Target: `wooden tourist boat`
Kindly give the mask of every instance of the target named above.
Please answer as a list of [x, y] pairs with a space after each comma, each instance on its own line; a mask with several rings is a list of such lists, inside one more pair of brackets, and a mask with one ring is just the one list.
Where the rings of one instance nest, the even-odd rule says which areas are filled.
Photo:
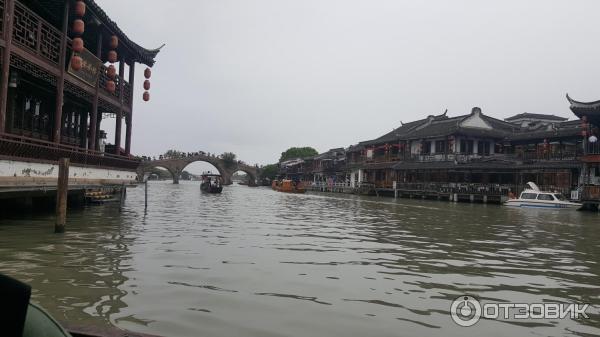
[[536, 184], [532, 182], [527, 182], [528, 187], [520, 194], [519, 198], [509, 199], [504, 205], [513, 207], [534, 208], [566, 209], [573, 208], [580, 208], [583, 204], [568, 201], [562, 194], [543, 191], [542, 192]]
[[288, 193], [305, 193], [306, 191], [301, 182], [296, 182], [292, 180], [285, 179], [280, 181], [275, 179], [272, 183], [272, 188], [276, 191]]
[[221, 175], [217, 174], [212, 174], [208, 172], [201, 175], [201, 183], [200, 187], [203, 192], [207, 193], [216, 194], [221, 193], [223, 188]]

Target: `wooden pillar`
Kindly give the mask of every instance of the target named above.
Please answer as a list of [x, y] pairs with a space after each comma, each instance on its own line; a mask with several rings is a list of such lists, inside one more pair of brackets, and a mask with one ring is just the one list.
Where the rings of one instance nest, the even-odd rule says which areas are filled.
[[14, 10], [14, 0], [5, 0], [4, 19], [3, 17], [4, 24], [3, 28], [5, 45], [2, 56], [2, 70], [0, 82], [0, 133], [4, 133], [6, 128], [7, 100], [8, 102], [8, 85], [10, 70], [10, 59], [12, 43]]
[[62, 114], [63, 110], [64, 88], [65, 66], [66, 60], [67, 38], [69, 19], [70, 3], [68, 0], [64, 2], [64, 7], [62, 31], [59, 61], [60, 72], [57, 79], [56, 98], [55, 113], [54, 117], [53, 140], [54, 143], [60, 143], [61, 139]]
[[123, 104], [124, 86], [124, 69], [125, 63], [122, 58], [119, 63], [119, 92], [120, 104], [119, 111], [116, 116], [115, 137], [115, 154], [120, 154], [121, 141], [122, 125]]
[[87, 135], [88, 125], [88, 112], [84, 111], [81, 116], [81, 125], [80, 127], [82, 131], [81, 132], [80, 147], [85, 148], [87, 148], [87, 141], [88, 133]]
[[130, 155], [131, 151], [131, 145], [132, 123], [133, 101], [134, 86], [135, 76], [135, 62], [132, 62], [129, 68], [129, 80], [131, 96], [130, 101], [130, 112], [126, 116], [126, 138], [125, 151], [126, 155]]
[[[99, 88], [100, 80], [98, 77], [96, 84], [95, 93], [92, 105], [92, 111], [90, 117], [90, 138], [88, 142], [89, 149], [96, 151], [97, 139], [98, 115], [98, 104]], [[102, 57], [102, 35], [101, 28], [99, 28], [97, 44], [96, 53], [96, 57], [101, 60]]]
[[59, 161], [59, 169], [57, 187], [56, 208], [56, 212], [55, 233], [63, 233], [65, 230], [66, 219], [67, 209], [68, 189], [69, 171], [69, 166], [70, 162], [68, 158], [61, 158]]

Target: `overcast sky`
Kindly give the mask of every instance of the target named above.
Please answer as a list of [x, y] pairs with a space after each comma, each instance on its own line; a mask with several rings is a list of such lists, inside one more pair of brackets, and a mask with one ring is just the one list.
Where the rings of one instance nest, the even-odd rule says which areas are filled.
[[579, 100], [600, 100], [600, 25], [598, 21], [600, 0], [537, 1], [511, 0], [494, 1], [468, 0], [357, 1], [351, 0], [96, 0], [131, 39], [148, 48], [166, 45], [157, 58], [152, 77], [151, 101], [145, 104], [141, 99], [142, 68], [138, 66], [134, 112], [133, 152], [142, 155], [157, 155], [171, 148], [187, 151], [205, 150], [212, 153], [233, 152], [246, 162], [263, 164], [275, 162], [282, 151], [291, 146], [312, 146], [320, 152], [378, 137], [405, 122], [448, 110], [450, 116], [469, 113], [473, 106], [481, 107], [484, 113], [497, 118], [504, 118], [521, 112], [548, 113], [573, 118], [565, 98], [566, 93]]

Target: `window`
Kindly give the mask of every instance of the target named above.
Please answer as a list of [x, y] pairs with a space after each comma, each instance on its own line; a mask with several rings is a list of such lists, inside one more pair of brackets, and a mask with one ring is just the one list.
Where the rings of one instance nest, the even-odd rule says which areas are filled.
[[555, 198], [558, 200], [562, 201], [566, 201], [566, 198], [561, 194], [554, 194]]
[[435, 142], [435, 153], [445, 153], [445, 143], [447, 143], [443, 140], [439, 140]]
[[484, 156], [489, 156], [490, 154], [490, 142], [488, 141], [479, 141], [478, 144], [478, 154]]
[[536, 199], [538, 195], [535, 193], [522, 193], [520, 198], [523, 199]]
[[550, 201], [554, 201], [554, 199], [552, 195], [550, 194], [539, 194], [537, 198], [539, 200]]
[[473, 154], [474, 152], [474, 141], [472, 140], [467, 140], [467, 149], [466, 153], [469, 154]]
[[423, 142], [422, 143], [422, 154], [430, 154], [431, 152], [431, 142], [429, 141], [425, 141]]

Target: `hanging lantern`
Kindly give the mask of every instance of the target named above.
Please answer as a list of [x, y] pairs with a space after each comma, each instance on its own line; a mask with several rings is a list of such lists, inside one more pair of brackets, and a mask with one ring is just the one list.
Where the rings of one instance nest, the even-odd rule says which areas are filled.
[[107, 68], [107, 76], [112, 80], [114, 80], [116, 76], [116, 70], [115, 66], [111, 64]]
[[148, 91], [145, 91], [143, 94], [143, 100], [147, 102], [148, 101], [150, 100], [150, 95]]
[[146, 79], [150, 79], [151, 77], [151, 70], [150, 68], [146, 68], [144, 72], [144, 76]]
[[110, 45], [109, 45], [112, 50], [117, 49], [119, 44], [119, 40], [117, 36], [116, 35], [112, 35], [110, 39]]
[[82, 38], [78, 37], [72, 40], [72, 47], [73, 51], [79, 53], [83, 51], [84, 47], [84, 42]]
[[587, 123], [588, 118], [587, 117], [585, 114], [582, 118], [583, 123]]
[[71, 68], [76, 71], [79, 71], [82, 67], [83, 62], [82, 58], [78, 55], [73, 55], [71, 59]]
[[114, 81], [110, 80], [106, 82], [106, 90], [111, 93], [114, 93], [116, 90], [116, 83]]
[[84, 33], [85, 29], [85, 25], [84, 21], [80, 19], [77, 19], [73, 21], [73, 33], [77, 35], [81, 35]]
[[75, 4], [75, 6], [74, 11], [76, 16], [80, 17], [80, 18], [84, 16], [86, 12], [86, 3], [85, 5], [84, 1], [78, 1]]
[[107, 56], [110, 63], [114, 63], [117, 62], [117, 58], [118, 56], [116, 51], [112, 50], [110, 51], [109, 51]]
[[143, 84], [144, 89], [146, 90], [150, 90], [151, 84], [149, 80], [145, 80]]

